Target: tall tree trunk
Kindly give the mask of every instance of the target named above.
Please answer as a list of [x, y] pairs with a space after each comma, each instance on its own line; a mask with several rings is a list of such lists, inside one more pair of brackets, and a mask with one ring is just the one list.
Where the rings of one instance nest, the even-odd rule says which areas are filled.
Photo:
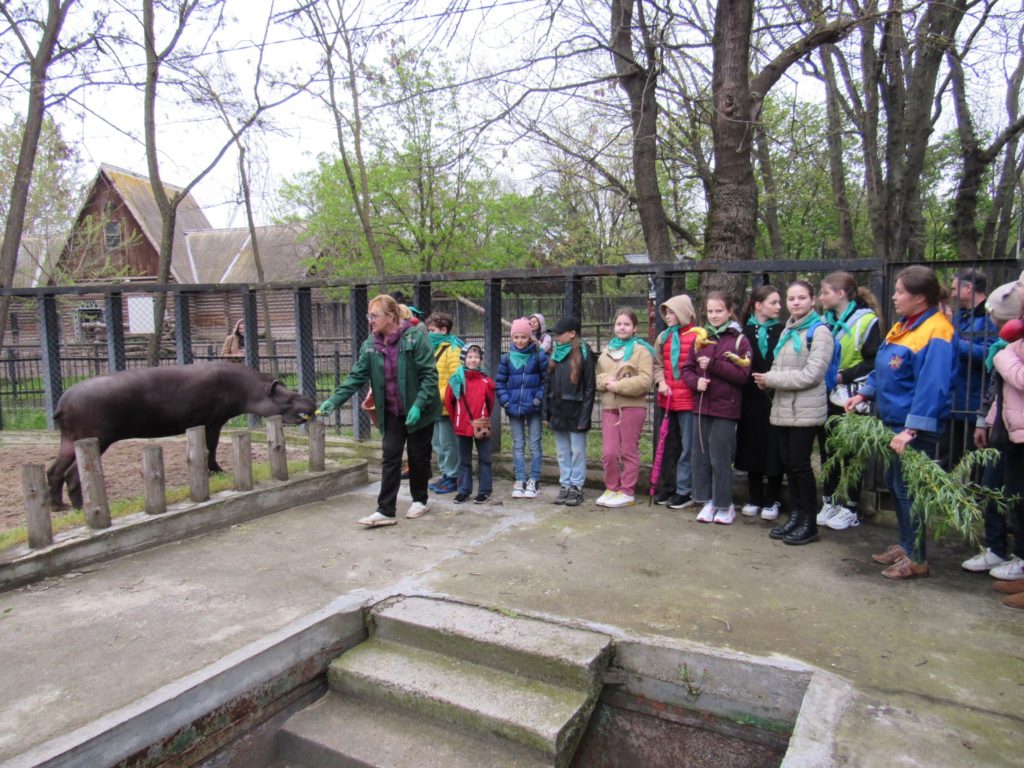
[[835, 205], [841, 252], [846, 259], [855, 258], [857, 254], [854, 239], [854, 230], [845, 180], [846, 173], [843, 152], [842, 126], [839, 103], [839, 97], [834, 64], [832, 56], [834, 46], [824, 46], [821, 52], [821, 58], [825, 75], [826, 95], [827, 139], [831, 188]]
[[647, 65], [643, 66], [637, 61], [633, 50], [634, 0], [613, 0], [611, 6], [611, 49], [619, 85], [626, 94], [630, 104], [630, 117], [632, 128], [632, 157], [637, 206], [644, 238], [652, 262], [669, 262], [674, 260], [674, 251], [670, 238], [657, 173], [657, 126], [658, 108], [656, 89], [659, 72], [657, 45], [644, 20], [643, 0], [635, 0], [637, 11], [637, 27], [641, 30]]
[[757, 126], [755, 134], [757, 155], [764, 192], [764, 198], [762, 216], [768, 233], [772, 259], [784, 259], [784, 247], [778, 215], [778, 192], [772, 168], [770, 150], [763, 126]]
[[[13, 284], [36, 156], [46, 107], [46, 93], [48, 70], [57, 47], [61, 31], [69, 10], [76, 0], [48, 0], [46, 19], [38, 47], [34, 53], [26, 47], [24, 52], [29, 60], [30, 80], [27, 111], [17, 165], [12, 182], [3, 242], [0, 246], [0, 287], [11, 288]], [[3, 348], [11, 297], [4, 296], [0, 298], [0, 349]], [[15, 20], [3, 13], [13, 25]]]
[[[265, 282], [264, 272], [259, 250], [259, 246], [251, 201], [251, 190], [245, 161], [246, 153], [244, 145], [238, 140], [239, 158], [238, 164], [240, 181], [255, 269], [257, 276], [257, 282], [261, 287]], [[275, 339], [273, 335], [269, 302], [266, 290], [260, 290], [259, 292], [267, 354], [271, 361], [271, 373], [276, 379], [279, 374]], [[258, 334], [259, 328], [246, 330]]]
[[751, 161], [752, 128], [749, 83], [749, 57], [753, 15], [753, 0], [721, 0], [717, 5], [713, 40], [712, 109], [712, 129], [715, 160], [706, 238], [706, 257], [711, 260], [746, 260], [754, 257], [758, 194]]

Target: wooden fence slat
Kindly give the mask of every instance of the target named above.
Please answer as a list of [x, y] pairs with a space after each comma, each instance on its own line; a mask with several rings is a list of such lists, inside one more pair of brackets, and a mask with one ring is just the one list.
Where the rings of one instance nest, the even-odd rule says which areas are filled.
[[39, 548], [48, 546], [53, 543], [53, 535], [52, 524], [48, 502], [47, 482], [44, 465], [31, 464], [22, 466], [22, 484], [26, 513], [28, 537], [28, 544], [30, 548]]
[[209, 499], [209, 473], [207, 463], [207, 453], [205, 435], [205, 426], [190, 427], [186, 432], [187, 442], [187, 468], [191, 502], [202, 502]]
[[240, 432], [232, 435], [232, 441], [234, 464], [234, 488], [238, 491], [247, 491], [252, 490], [254, 485], [253, 478], [251, 444], [251, 436], [249, 432]]
[[142, 467], [145, 495], [145, 510], [147, 514], [155, 515], [165, 513], [167, 508], [165, 489], [165, 474], [162, 447], [158, 445], [148, 445], [143, 448]]
[[83, 510], [87, 526], [94, 529], [104, 529], [111, 526], [111, 518], [103, 474], [98, 438], [84, 438], [75, 442], [76, 462], [80, 480], [84, 506]]
[[309, 441], [309, 467], [310, 471], [321, 472], [325, 470], [325, 426], [323, 421], [315, 418], [307, 422], [307, 433]]
[[273, 479], [283, 481], [288, 480], [288, 471], [286, 449], [282, 420], [281, 416], [266, 417], [266, 425], [270, 465]]

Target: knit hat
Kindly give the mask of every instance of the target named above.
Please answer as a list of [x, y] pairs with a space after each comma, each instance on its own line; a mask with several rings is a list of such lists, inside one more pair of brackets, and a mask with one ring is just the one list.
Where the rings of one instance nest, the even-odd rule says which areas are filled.
[[564, 316], [558, 320], [553, 330], [554, 335], [560, 335], [574, 330], [579, 336], [581, 333], [581, 323], [579, 319], [569, 316]]
[[525, 318], [519, 318], [511, 322], [510, 335], [520, 334], [524, 334], [528, 336], [532, 336], [532, 328], [528, 319], [524, 317]]
[[[1019, 317], [1021, 309], [1021, 304], [1017, 290], [1018, 281], [1002, 285], [993, 290], [986, 299], [985, 306], [987, 311], [995, 322], [1004, 322]], [[1024, 281], [1024, 273], [1020, 278]]]
[[472, 349], [476, 349], [479, 353], [481, 358], [480, 369], [482, 369], [484, 364], [484, 350], [482, 344], [475, 342], [469, 342], [460, 350], [460, 361], [463, 367], [465, 367], [467, 352]]

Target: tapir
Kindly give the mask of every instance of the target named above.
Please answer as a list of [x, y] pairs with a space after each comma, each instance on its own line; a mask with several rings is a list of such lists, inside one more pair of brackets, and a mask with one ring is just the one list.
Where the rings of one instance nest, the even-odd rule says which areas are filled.
[[204, 425], [209, 469], [215, 472], [222, 471], [215, 458], [221, 428], [231, 418], [248, 412], [263, 417], [281, 415], [285, 424], [301, 424], [313, 415], [316, 405], [310, 398], [290, 390], [273, 378], [236, 362], [218, 361], [179, 366], [135, 369], [89, 379], [73, 385], [60, 398], [55, 416], [61, 432], [59, 453], [47, 472], [51, 507], [62, 507], [62, 488], [66, 480], [71, 503], [77, 508], [83, 507], [74, 446], [76, 439], [97, 437], [101, 454], [113, 443], [124, 439], [165, 437], [180, 434], [192, 427]]

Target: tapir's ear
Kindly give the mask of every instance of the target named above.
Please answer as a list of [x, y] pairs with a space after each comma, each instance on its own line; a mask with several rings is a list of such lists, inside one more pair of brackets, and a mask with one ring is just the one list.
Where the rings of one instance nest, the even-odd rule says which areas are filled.
[[269, 395], [272, 397], [274, 395], [276, 387], [282, 386], [279, 380], [276, 379], [271, 382], [269, 391]]

